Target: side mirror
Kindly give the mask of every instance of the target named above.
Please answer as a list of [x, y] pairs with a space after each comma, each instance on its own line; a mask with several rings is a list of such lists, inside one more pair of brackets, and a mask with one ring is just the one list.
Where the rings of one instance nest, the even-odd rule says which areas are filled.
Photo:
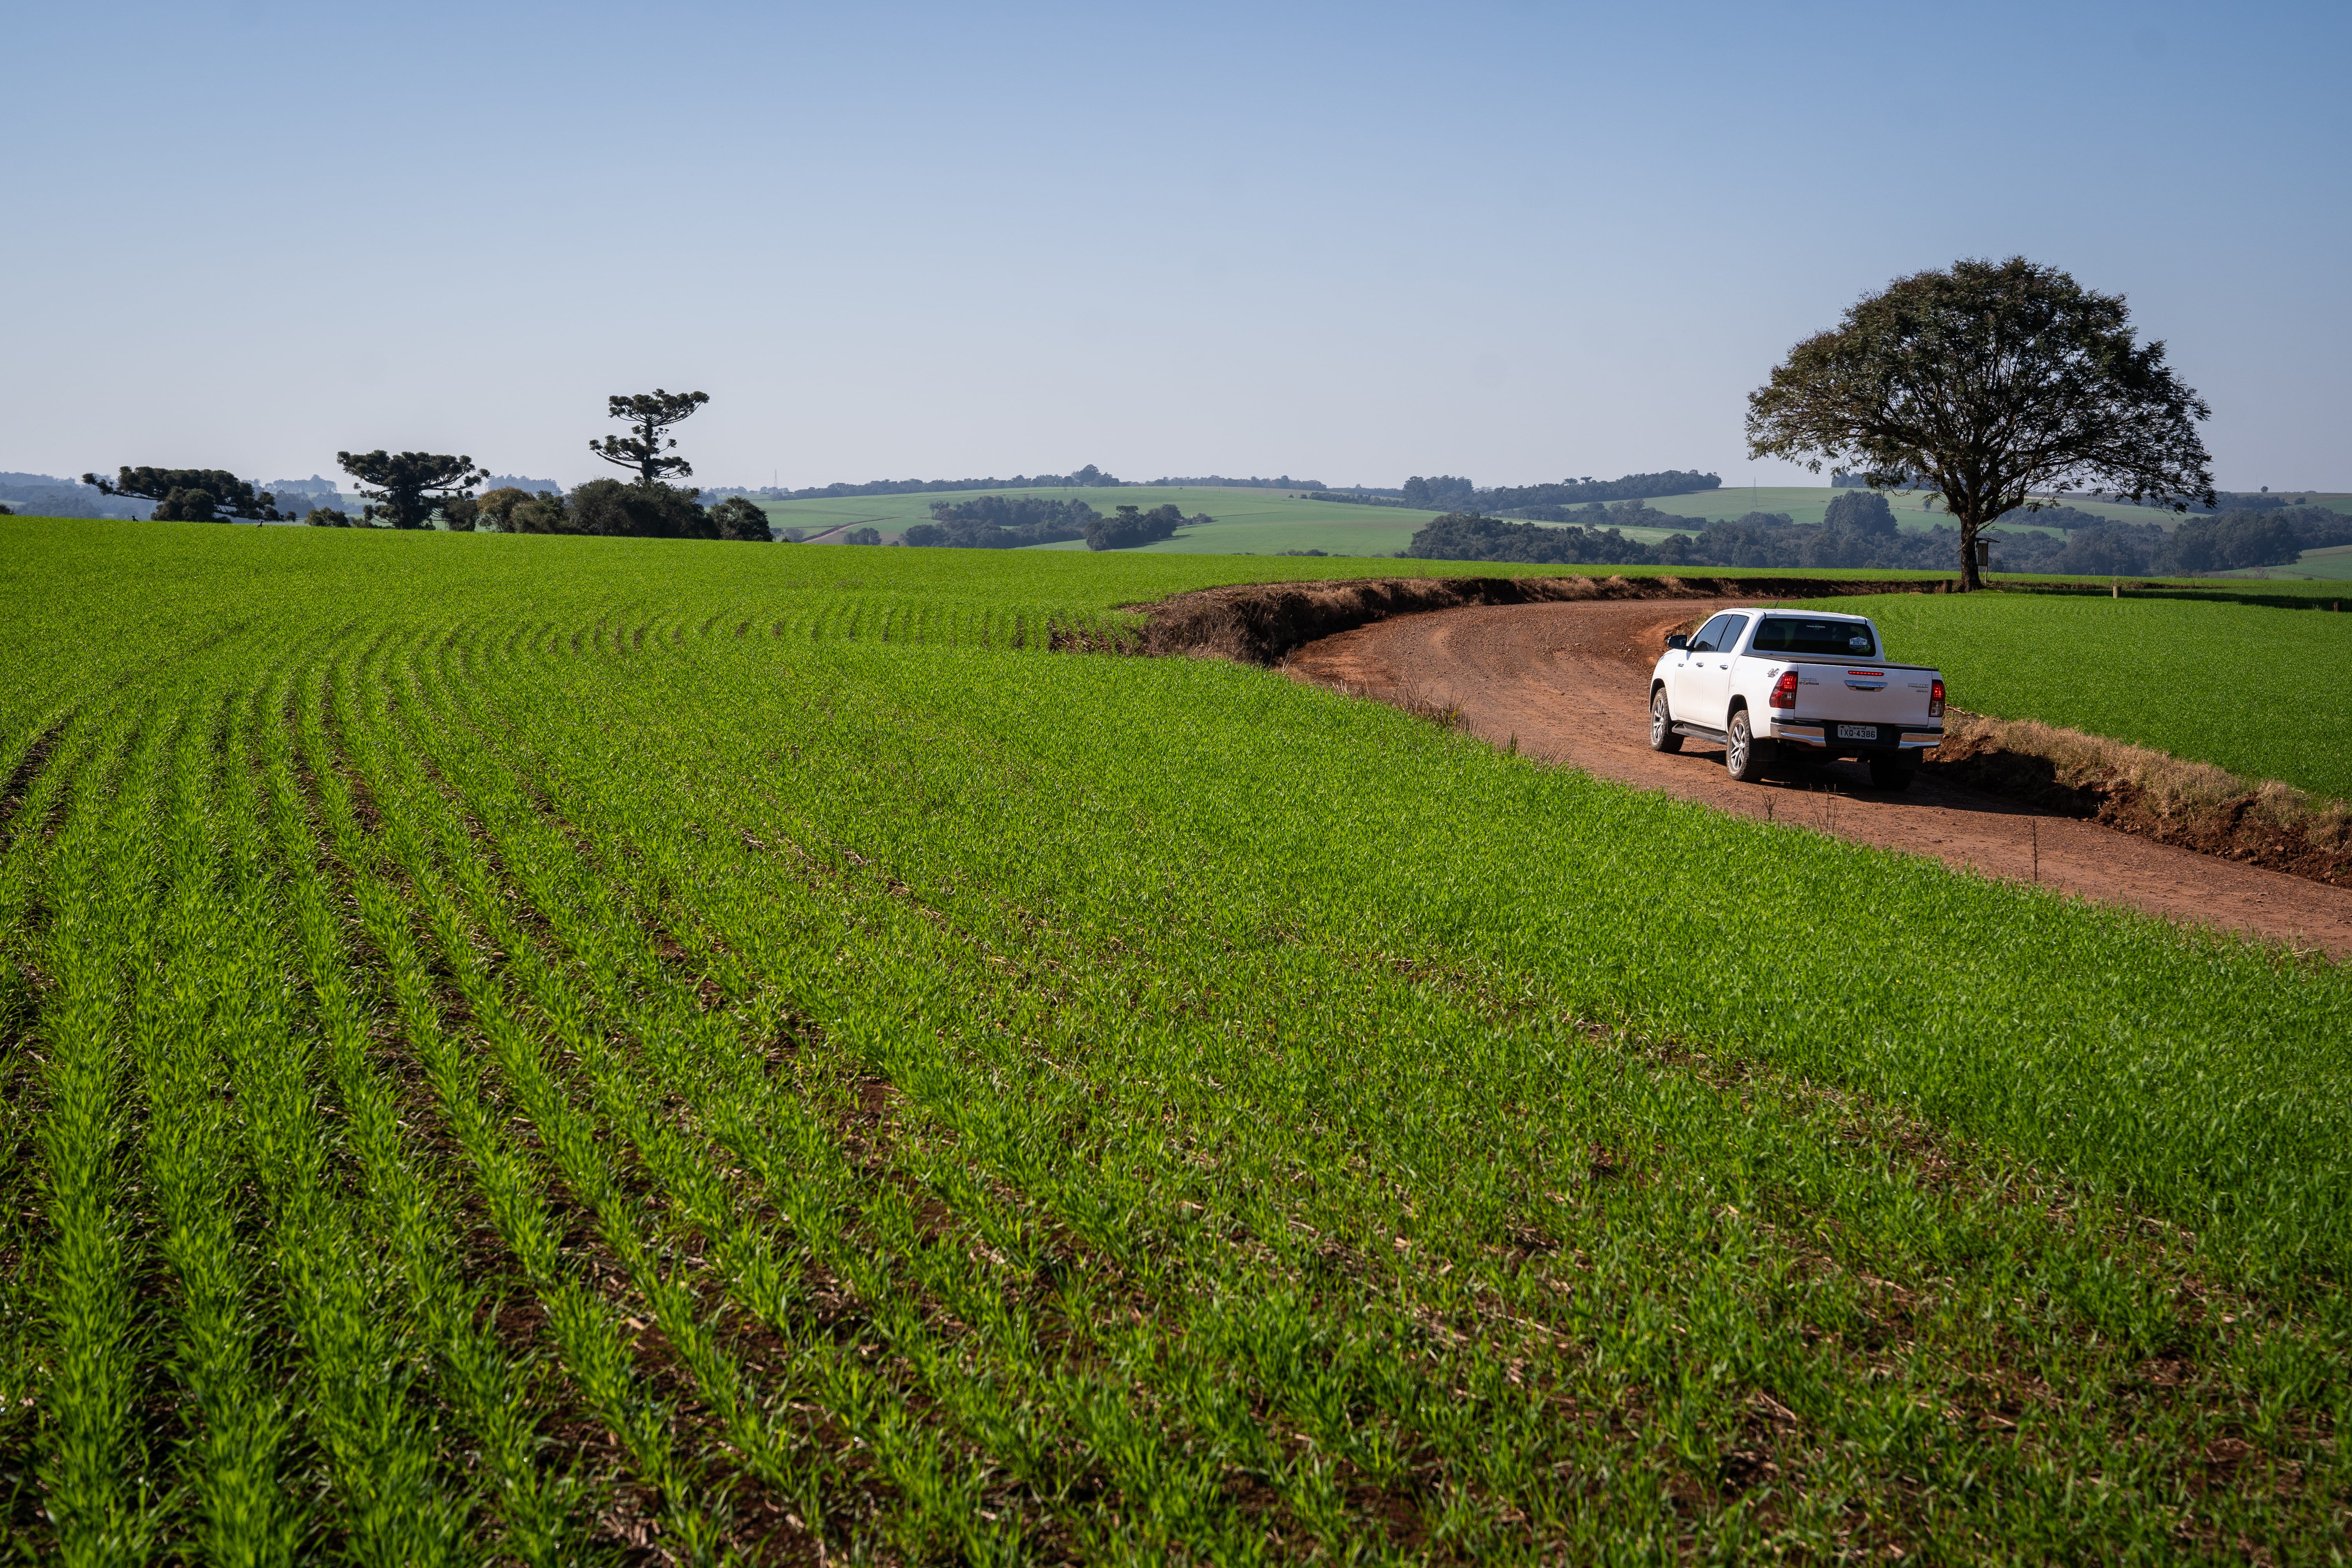
[[1667, 637], [1665, 647], [1669, 650], [1687, 649], [1689, 638], [1685, 634], [1674, 634]]

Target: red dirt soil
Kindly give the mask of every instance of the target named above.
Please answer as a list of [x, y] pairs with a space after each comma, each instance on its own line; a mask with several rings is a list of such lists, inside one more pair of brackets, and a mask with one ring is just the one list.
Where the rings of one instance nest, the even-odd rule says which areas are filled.
[[2177, 921], [2218, 927], [2345, 959], [2352, 954], [2352, 891], [2161, 843], [1924, 775], [1903, 795], [1873, 792], [1862, 765], [1849, 762], [1800, 768], [1761, 784], [1735, 784], [1725, 775], [1720, 748], [1690, 739], [1680, 754], [1655, 753], [1647, 745], [1647, 675], [1669, 632], [1738, 600], [1632, 600], [1474, 605], [1393, 616], [1309, 642], [1290, 654], [1286, 667], [1294, 676], [1421, 710], [1457, 709], [1466, 730], [1498, 746], [1514, 739], [1523, 753], [1738, 813], [1809, 825], [1853, 840], [1937, 858], [2008, 880], [2041, 882], [2095, 900], [2129, 906]]

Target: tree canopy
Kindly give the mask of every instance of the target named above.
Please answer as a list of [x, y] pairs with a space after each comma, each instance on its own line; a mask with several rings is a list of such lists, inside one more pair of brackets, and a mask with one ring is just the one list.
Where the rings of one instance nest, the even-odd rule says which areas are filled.
[[275, 496], [225, 470], [121, 467], [113, 482], [87, 472], [81, 481], [106, 494], [155, 501], [152, 520], [208, 521], [232, 517], [256, 521], [291, 521], [291, 513], [281, 513], [275, 508]]
[[1746, 427], [1750, 454], [1858, 469], [1872, 489], [1897, 489], [1922, 475], [1957, 523], [1963, 587], [1980, 586], [1974, 547], [1979, 530], [2004, 513], [2087, 486], [2180, 510], [2214, 500], [2209, 456], [2195, 426], [2211, 411], [2168, 366], [2162, 342], [2137, 342], [2124, 298], [2087, 291], [2063, 271], [2019, 258], [1968, 261], [1904, 278], [1851, 307], [1838, 327], [1799, 342], [1750, 398]]
[[1884, 494], [1869, 490], [1844, 490], [1833, 497], [1826, 510], [1822, 525], [1831, 531], [1881, 537], [1895, 535], [1900, 528]]
[[588, 481], [575, 488], [566, 499], [568, 523], [565, 531], [616, 536], [712, 539], [722, 537], [718, 524], [698, 502], [693, 489], [664, 484], [626, 483], [610, 479]]
[[720, 539], [747, 542], [773, 542], [774, 536], [770, 519], [762, 508], [745, 498], [738, 496], [727, 499], [709, 510], [709, 517]]
[[358, 492], [367, 502], [362, 519], [372, 523], [380, 517], [394, 528], [413, 530], [429, 528], [433, 512], [446, 500], [468, 495], [473, 485], [487, 478], [487, 470], [477, 469], [470, 457], [406, 451], [395, 454], [378, 449], [365, 453], [337, 452], [338, 464], [358, 481]]
[[692, 467], [686, 458], [668, 455], [678, 446], [675, 437], [665, 438], [666, 433], [710, 400], [702, 391], [674, 395], [658, 388], [651, 394], [608, 396], [608, 416], [628, 422], [631, 434], [626, 437], [610, 436], [590, 442], [591, 452], [610, 464], [637, 470], [639, 485], [653, 488], [672, 473], [681, 478], [692, 476]]
[[515, 486], [503, 486], [485, 492], [476, 502], [478, 527], [488, 531], [523, 533], [557, 533], [573, 531], [562, 494], [551, 490], [529, 491]]

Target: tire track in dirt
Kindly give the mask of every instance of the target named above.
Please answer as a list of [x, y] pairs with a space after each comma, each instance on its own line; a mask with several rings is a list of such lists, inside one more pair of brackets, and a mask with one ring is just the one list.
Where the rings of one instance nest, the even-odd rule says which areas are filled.
[[1471, 606], [1396, 616], [1309, 643], [1292, 653], [1285, 667], [1297, 678], [1406, 706], [1457, 707], [1466, 729], [1489, 742], [1622, 782], [1702, 802], [1721, 810], [1814, 826], [1854, 841], [1928, 856], [2009, 880], [2039, 882], [2101, 902], [2127, 905], [2173, 921], [2239, 931], [2342, 960], [2352, 956], [2352, 890], [2217, 858], [1923, 776], [1903, 795], [1872, 792], [1864, 767], [1853, 762], [1791, 767], [1762, 784], [1735, 784], [1724, 773], [1721, 748], [1693, 739], [1678, 755], [1654, 752], [1647, 744], [1647, 676], [1667, 634], [1739, 600], [1560, 602]]

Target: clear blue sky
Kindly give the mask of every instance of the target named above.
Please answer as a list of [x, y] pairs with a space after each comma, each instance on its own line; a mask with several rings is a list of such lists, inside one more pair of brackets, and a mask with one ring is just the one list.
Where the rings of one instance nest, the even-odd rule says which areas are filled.
[[2207, 433], [2223, 485], [2352, 489], [2351, 6], [2336, 5], [544, 5], [488, 4], [15, 5], [0, 16], [8, 91], [0, 216], [0, 468], [64, 473], [129, 463], [228, 467], [258, 479], [332, 472], [339, 447], [464, 450], [498, 470], [579, 480], [609, 392], [702, 388], [714, 403], [681, 432], [703, 481], [753, 484], [1064, 470], [1092, 460], [1127, 477], [1216, 471], [1380, 484], [1445, 470], [1493, 484], [1696, 465], [1738, 482], [1795, 476], [1743, 458], [1742, 400], [1790, 345], [1892, 277], [1966, 256], [2023, 253], [2119, 292], [2216, 410]]

